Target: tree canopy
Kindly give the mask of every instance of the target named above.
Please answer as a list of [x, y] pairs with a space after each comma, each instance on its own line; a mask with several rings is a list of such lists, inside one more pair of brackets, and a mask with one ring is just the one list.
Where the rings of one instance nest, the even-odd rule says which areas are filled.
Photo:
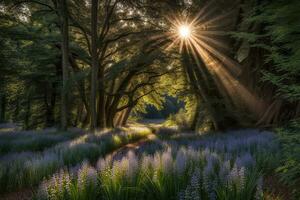
[[[165, 100], [171, 96], [184, 103], [183, 111], [190, 129], [197, 129], [206, 124], [213, 129], [224, 129], [243, 126], [274, 126], [299, 117], [300, 109], [300, 49], [300, 29], [299, 1], [293, 0], [288, 2], [267, 0], [259, 1], [230, 0], [226, 2], [222, 0], [164, 0], [160, 1], [144, 0], [87, 0], [83, 1], [69, 0], [16, 0], [0, 2], [0, 111], [0, 121], [11, 121], [22, 124], [25, 129], [41, 128], [59, 125], [64, 129], [72, 126], [85, 127], [93, 130], [125, 125], [130, 116], [135, 116], [146, 111], [149, 105], [162, 110]], [[183, 38], [178, 29], [183, 25], [191, 27]]]

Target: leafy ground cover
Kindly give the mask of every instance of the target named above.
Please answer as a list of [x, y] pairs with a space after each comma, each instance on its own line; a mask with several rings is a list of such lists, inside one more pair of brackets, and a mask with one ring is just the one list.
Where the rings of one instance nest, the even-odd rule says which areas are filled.
[[279, 175], [281, 181], [285, 184], [292, 190], [292, 194], [295, 199], [300, 199], [300, 143], [300, 121], [295, 121], [287, 126], [279, 129], [277, 129], [278, 136], [281, 146], [282, 153], [281, 156], [280, 165], [276, 171]]

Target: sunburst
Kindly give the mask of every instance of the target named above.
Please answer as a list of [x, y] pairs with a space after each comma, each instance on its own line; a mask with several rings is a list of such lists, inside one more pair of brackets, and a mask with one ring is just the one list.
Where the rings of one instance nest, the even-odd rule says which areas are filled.
[[[171, 26], [168, 37], [171, 41], [170, 45], [167, 46], [167, 51], [174, 47], [179, 46], [179, 52], [181, 53], [185, 50], [194, 57], [195, 62], [199, 68], [206, 67], [213, 75], [214, 80], [220, 88], [219, 88], [225, 96], [230, 96], [234, 102], [239, 102], [241, 98], [251, 110], [260, 104], [258, 98], [247, 89], [240, 84], [237, 78], [241, 72], [241, 68], [239, 64], [224, 53], [229, 51], [227, 44], [218, 39], [224, 35], [223, 27], [227, 25], [224, 19], [230, 14], [218, 15], [212, 18], [210, 17], [210, 13], [215, 12], [210, 4], [197, 14], [195, 18], [189, 19], [186, 17], [179, 17], [167, 18]], [[199, 63], [204, 63], [204, 66], [203, 66]]]
[[192, 34], [192, 30], [190, 26], [185, 24], [183, 24], [178, 27], [178, 31], [179, 37], [183, 38], [184, 39], [188, 39], [190, 38]]

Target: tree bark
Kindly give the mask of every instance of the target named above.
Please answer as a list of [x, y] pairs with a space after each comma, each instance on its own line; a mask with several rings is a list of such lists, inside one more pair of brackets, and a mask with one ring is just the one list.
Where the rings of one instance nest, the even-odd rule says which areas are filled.
[[196, 131], [198, 128], [199, 121], [201, 108], [201, 103], [199, 98], [197, 98], [196, 103], [196, 108], [192, 123], [190, 128], [192, 129], [190, 130]]
[[99, 91], [98, 108], [98, 128], [100, 129], [104, 129], [106, 126], [106, 121], [105, 104], [105, 94], [104, 77], [104, 69], [102, 65], [99, 70]]
[[113, 128], [114, 126], [114, 120], [116, 113], [117, 112], [111, 112], [107, 114], [106, 121], [107, 119], [106, 123], [108, 128]]
[[19, 120], [20, 106], [20, 102], [19, 98], [21, 97], [17, 96], [14, 102], [15, 106], [13, 117], [13, 121], [16, 122]]
[[95, 131], [97, 127], [97, 109], [96, 105], [97, 87], [97, 75], [99, 63], [98, 58], [97, 48], [98, 34], [98, 0], [92, 0], [91, 9], [91, 55], [92, 59], [91, 72], [91, 90], [90, 99], [91, 127], [90, 127], [92, 131]]
[[107, 120], [107, 126], [109, 127], [113, 127], [114, 125], [114, 118], [117, 112], [118, 104], [119, 106], [120, 101], [122, 98], [124, 94], [123, 94], [126, 90], [130, 83], [130, 82], [137, 72], [138, 71], [134, 70], [132, 72], [131, 70], [123, 80], [118, 88], [119, 89], [115, 92], [118, 94], [114, 95], [112, 102], [111, 103], [111, 104], [107, 110], [108, 110], [106, 118]]
[[131, 112], [133, 108], [134, 107], [130, 107], [126, 109], [125, 112], [125, 113], [122, 117], [121, 126], [125, 126], [126, 125]]
[[67, 129], [68, 119], [68, 110], [67, 106], [68, 96], [67, 86], [68, 78], [69, 58], [69, 32], [68, 15], [67, 0], [61, 0], [61, 9], [62, 29], [62, 56], [63, 80], [63, 84], [61, 98], [61, 127], [62, 131]]
[[45, 111], [45, 126], [48, 127], [52, 127], [54, 124], [55, 126], [55, 115], [54, 117], [56, 101], [57, 92], [56, 91], [57, 87], [55, 82], [54, 82], [48, 86], [47, 87], [45, 91], [44, 97]]
[[3, 122], [5, 122], [6, 108], [6, 98], [5, 94], [1, 94], [0, 99], [0, 123]]

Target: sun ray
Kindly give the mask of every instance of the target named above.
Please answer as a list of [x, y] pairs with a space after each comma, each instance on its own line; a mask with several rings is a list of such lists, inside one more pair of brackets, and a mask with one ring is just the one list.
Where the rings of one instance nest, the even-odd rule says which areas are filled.
[[166, 47], [167, 52], [169, 50], [174, 46], [180, 41], [180, 38], [176, 38], [170, 45]]
[[[214, 4], [212, 3], [215, 3], [215, 1], [213, 0], [211, 1], [202, 8], [199, 12], [194, 18], [191, 22], [190, 24], [194, 26], [196, 26], [199, 21], [199, 19], [203, 19], [210, 14], [215, 11], [215, 7], [212, 8], [207, 11], [210, 6]], [[204, 14], [206, 15], [203, 15]], [[201, 16], [202, 15], [204, 16]]]
[[[201, 23], [202, 26], [207, 27], [212, 24], [216, 22], [216, 21], [220, 21], [231, 15], [232, 15], [232, 14], [234, 10], [231, 11], [226, 13], [227, 14], [220, 15], [212, 19], [204, 21], [205, 22], [198, 22]], [[214, 26], [218, 27], [218, 25], [214, 24]], [[222, 25], [225, 23], [220, 24]]]
[[225, 32], [223, 31], [213, 31], [209, 30], [211, 31], [204, 30], [200, 27], [195, 27], [194, 31], [198, 34], [195, 35], [202, 35], [217, 36], [224, 36], [225, 34]]
[[199, 53], [196, 53], [195, 48], [197, 51], [197, 46], [194, 46], [198, 44], [194, 44], [193, 45], [192, 40], [188, 40], [190, 41], [187, 41], [192, 52], [192, 54], [197, 66], [203, 75], [203, 76], [205, 80], [204, 82], [206, 85], [207, 87], [208, 80], [206, 76], [203, 74], [205, 74], [202, 67], [205, 67], [204, 64], [205, 66], [204, 62], [202, 66], [201, 63], [201, 62], [199, 58]]
[[[229, 45], [224, 40], [226, 27], [225, 26], [226, 23], [225, 18], [232, 14], [232, 11], [222, 15], [219, 15], [213, 18], [208, 19], [215, 10], [215, 8], [206, 12], [202, 11], [211, 7], [207, 5], [197, 15], [191, 22], [187, 16], [182, 19], [179, 17], [172, 19], [168, 18], [172, 27], [170, 31], [170, 35], [168, 39], [172, 40], [167, 49], [168, 50], [177, 45], [179, 46], [179, 52], [183, 54], [183, 50], [186, 50], [187, 54], [191, 56], [196, 67], [203, 76], [202, 77], [204, 86], [211, 86], [208, 81], [213, 81], [217, 89], [226, 102], [226, 106], [236, 106], [246, 108], [254, 114], [258, 115], [261, 109], [264, 106], [262, 101], [239, 81], [239, 76], [241, 73], [241, 68], [240, 64], [226, 54], [230, 49]], [[207, 72], [211, 75], [212, 79], [207, 76]], [[221, 32], [219, 27], [224, 27]], [[223, 21], [220, 23], [215, 23], [218, 21]]]
[[253, 113], [259, 115], [260, 108], [264, 107], [263, 102], [256, 96], [252, 93], [235, 78], [224, 68], [224, 64], [219, 61], [215, 59], [207, 52], [204, 53], [206, 53], [209, 60], [210, 61], [206, 60], [206, 62], [209, 68], [217, 75], [220, 80], [222, 84], [229, 94], [232, 100], [235, 105], [240, 106], [242, 101]]
[[196, 42], [197, 43], [202, 47], [206, 49], [213, 54], [220, 60], [224, 63], [226, 64], [226, 65], [234, 76], [236, 77], [241, 73], [241, 69], [240, 65], [236, 62], [235, 62], [227, 56], [211, 46], [206, 44], [206, 43], [193, 36], [192, 37]]
[[201, 41], [208, 43], [212, 46], [217, 46], [215, 47], [221, 48], [225, 50], [229, 50], [229, 49], [228, 45], [226, 45], [223, 43], [217, 40], [211, 38], [204, 35], [195, 35], [197, 36], [194, 36], [198, 38], [203, 40]]

